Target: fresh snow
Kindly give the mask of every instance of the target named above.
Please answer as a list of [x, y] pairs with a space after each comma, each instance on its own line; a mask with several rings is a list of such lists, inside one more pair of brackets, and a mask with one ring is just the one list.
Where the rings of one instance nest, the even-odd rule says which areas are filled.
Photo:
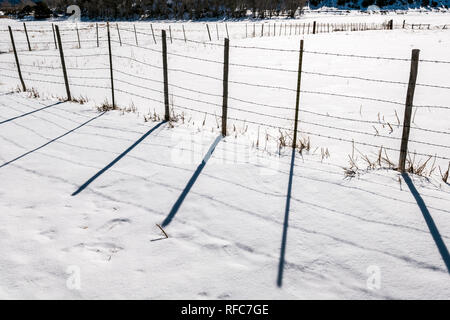
[[[366, 165], [358, 153], [359, 174], [350, 179], [343, 174], [352, 150], [352, 143], [301, 133], [301, 138], [310, 138], [311, 150], [292, 156], [289, 148], [278, 149], [279, 131], [250, 122], [292, 128], [296, 92], [230, 83], [229, 117], [248, 121], [228, 121], [229, 136], [220, 139], [220, 123], [222, 82], [175, 71], [168, 72], [173, 113], [185, 119], [171, 124], [150, 119], [154, 113], [163, 116], [161, 83], [129, 77], [121, 72], [162, 81], [162, 70], [114, 57], [116, 88], [154, 99], [149, 100], [117, 92], [119, 110], [101, 113], [95, 108], [110, 97], [110, 91], [94, 86], [110, 86], [106, 43], [102, 40], [100, 50], [90, 41], [77, 50], [75, 42], [65, 48], [73, 97], [89, 98], [85, 104], [58, 101], [65, 96], [64, 85], [25, 80], [41, 97], [15, 92], [18, 82], [12, 53], [0, 54], [0, 100], [0, 244], [0, 298], [29, 298], [101, 299], [112, 298], [167, 299], [339, 299], [447, 299], [450, 295], [448, 243], [450, 235], [450, 187], [441, 180], [437, 170], [429, 177], [410, 176], [409, 180], [392, 169], [364, 170]], [[420, 59], [449, 60], [449, 29], [348, 32], [299, 36], [282, 36], [245, 39], [245, 23], [228, 23], [229, 31], [242, 32], [231, 40], [231, 45], [299, 49], [299, 39], [305, 39], [305, 50], [375, 56], [409, 58], [413, 48], [421, 49]], [[300, 112], [300, 130], [398, 149], [401, 141], [375, 136], [375, 129], [383, 136], [402, 137], [394, 112], [402, 119], [403, 105], [315, 94], [301, 93], [300, 110], [381, 123], [375, 124], [352, 122]], [[410, 62], [347, 58], [304, 53], [304, 71], [408, 82]], [[302, 89], [404, 102], [407, 86], [303, 74]], [[58, 53], [50, 43], [46, 49], [29, 53], [23, 43], [18, 57], [23, 65], [24, 78], [62, 82]], [[230, 63], [297, 70], [298, 53], [230, 48]], [[297, 73], [230, 66], [230, 81], [295, 88]], [[113, 53], [161, 67], [161, 53], [128, 46], [135, 43], [134, 34], [122, 31], [123, 46], [113, 42]], [[222, 61], [223, 47], [175, 41], [168, 44], [169, 53]], [[222, 78], [222, 64], [169, 55], [169, 67]], [[449, 109], [419, 108], [413, 126], [449, 132]], [[418, 83], [448, 86], [450, 65], [420, 62]], [[448, 105], [450, 90], [417, 86], [415, 105]], [[411, 140], [448, 145], [448, 136], [411, 129]], [[410, 151], [450, 158], [449, 148], [411, 143]], [[190, 39], [205, 42], [207, 35], [204, 23], [185, 23]], [[450, 20], [445, 14], [414, 15], [414, 19], [440, 26]], [[160, 38], [139, 34], [139, 45], [160, 51]], [[375, 159], [379, 149], [368, 146], [356, 146], [361, 153]], [[326, 15], [320, 19], [354, 22], [354, 18]], [[174, 37], [182, 37], [181, 22], [171, 24]], [[334, 129], [330, 126], [373, 133], [366, 135]], [[8, 33], [2, 32], [3, 51], [8, 51]], [[29, 30], [51, 26], [46, 22], [30, 24]], [[149, 24], [137, 23], [138, 31], [149, 33]], [[2, 19], [1, 24], [21, 28], [18, 22]], [[180, 89], [182, 87], [219, 95], [211, 96]], [[162, 224], [170, 238], [164, 238], [156, 224]], [[446, 168], [449, 160], [436, 159], [436, 165]], [[398, 152], [387, 151], [391, 160], [397, 162]], [[79, 35], [93, 40], [94, 30]], [[26, 71], [53, 74], [44, 78]], [[322, 159], [321, 150], [328, 150], [331, 157]], [[255, 102], [261, 105], [238, 102], [238, 98]], [[72, 284], [73, 278], [79, 279], [80, 289]], [[154, 23], [155, 32], [166, 26]], [[371, 23], [372, 16], [357, 18]], [[52, 42], [52, 32], [42, 34]], [[260, 104], [278, 105], [282, 108], [265, 107]], [[373, 16], [381, 22], [390, 17]], [[112, 28], [113, 40], [118, 41], [116, 31]], [[132, 23], [119, 24], [132, 30]], [[17, 40], [24, 35], [15, 30]], [[133, 113], [122, 109], [136, 107]], [[99, 67], [103, 70], [79, 70]]]

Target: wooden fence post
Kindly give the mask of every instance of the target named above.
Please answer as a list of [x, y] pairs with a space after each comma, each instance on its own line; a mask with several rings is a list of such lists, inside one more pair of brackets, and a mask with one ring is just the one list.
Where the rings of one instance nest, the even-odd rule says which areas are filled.
[[227, 115], [228, 93], [228, 83], [229, 61], [229, 39], [225, 37], [224, 42], [224, 59], [223, 80], [223, 95], [222, 116], [222, 135], [224, 138], [227, 134]]
[[[156, 39], [154, 33], [153, 27], [152, 24], [150, 24], [152, 33], [153, 39], [156, 45], [156, 42], [157, 44]], [[183, 33], [184, 31], [184, 26], [183, 28]]]
[[217, 22], [216, 24], [216, 28], [217, 40], [219, 40], [219, 30]]
[[316, 21], [313, 21], [313, 31], [312, 29], [313, 32], [311, 33], [315, 34], [316, 32]]
[[9, 31], [12, 45], [14, 53], [16, 64], [18, 70], [19, 78], [21, 82], [24, 93], [26, 91], [26, 87], [23, 79], [20, 67], [19, 61], [15, 44], [13, 35], [12, 30], [10, 26], [8, 26]]
[[169, 99], [168, 80], [168, 76], [167, 55], [167, 50], [166, 35], [166, 31], [162, 29], [162, 50], [163, 66], [164, 88], [164, 93], [165, 115], [165, 121], [169, 121], [170, 120]]
[[405, 106], [405, 110], [403, 126], [403, 131], [401, 145], [399, 161], [399, 166], [398, 170], [402, 173], [406, 172], [405, 171], [405, 165], [408, 148], [408, 143], [410, 130], [413, 101], [416, 82], [418, 70], [418, 66], [419, 56], [420, 50], [416, 49], [412, 50], [411, 64], [410, 75]]
[[121, 47], [122, 45], [122, 44], [120, 32], [119, 28], [118, 23], [116, 23], [117, 33], [118, 31], [118, 36], [120, 44]]
[[298, 124], [299, 103], [300, 101], [300, 94], [301, 78], [302, 70], [303, 52], [304, 40], [301, 40], [300, 43], [299, 59], [298, 72], [298, 79], [297, 84], [296, 99], [295, 120], [294, 125], [293, 144], [292, 146], [294, 150], [296, 147], [297, 138]]
[[138, 47], [138, 41], [136, 29], [135, 25], [133, 25], [134, 29], [135, 37], [136, 44]]
[[58, 44], [61, 61], [66, 90], [67, 98], [68, 101], [72, 101], [71, 96], [68, 79], [67, 73], [64, 56], [61, 38], [59, 28], [58, 24], [57, 26], [56, 24], [55, 28]]
[[116, 105], [115, 102], [114, 84], [112, 57], [111, 41], [110, 28], [109, 22], [107, 22], [107, 33], [108, 41], [109, 55], [110, 71], [111, 85], [112, 101], [112, 105], [114, 109]]
[[264, 33], [263, 35], [264, 29], [264, 23], [262, 23], [261, 26], [261, 37], [263, 37]]
[[55, 30], [53, 22], [52, 24], [53, 37], [54, 39], [55, 49], [57, 49], [57, 44]]
[[229, 38], [229, 34], [227, 24], [226, 22], [225, 24], [226, 31], [227, 35], [228, 40]]
[[79, 33], [78, 26], [76, 26], [77, 37], [79, 46], [79, 49], [81, 49], [81, 45]]
[[169, 24], [169, 35], [171, 43], [172, 44], [173, 43], [172, 36], [171, 27]]
[[99, 47], [99, 36], [98, 23], [96, 23], [96, 33], [97, 47]]
[[185, 31], [184, 25], [182, 25], [182, 27], [184, 38], [185, 43], [187, 41]]
[[208, 24], [206, 24], [207, 31], [208, 33], [209, 41], [212, 41], [210, 31]]
[[31, 49], [31, 47], [28, 34], [27, 29], [25, 22], [23, 24], [26, 37], [28, 45], [28, 46], [29, 51], [33, 51]]

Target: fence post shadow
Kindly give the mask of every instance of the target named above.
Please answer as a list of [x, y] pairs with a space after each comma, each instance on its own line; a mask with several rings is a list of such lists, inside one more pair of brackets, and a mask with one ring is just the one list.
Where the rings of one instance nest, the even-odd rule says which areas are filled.
[[135, 142], [123, 152], [118, 156], [102, 169], [95, 174], [90, 178], [74, 192], [73, 191], [72, 196], [75, 196], [80, 193], [94, 181], [100, 176], [104, 173], [120, 160], [132, 150], [139, 144], [148, 136], [152, 133], [162, 125], [168, 121], [162, 121], [153, 127], [149, 130]]
[[289, 178], [287, 194], [286, 199], [285, 214], [284, 219], [282, 239], [281, 244], [279, 264], [278, 274], [277, 281], [277, 286], [282, 288], [283, 273], [285, 260], [285, 256], [287, 240], [288, 223], [289, 219], [290, 205], [292, 189], [295, 161], [295, 155], [296, 151], [293, 147], [291, 155], [291, 160]]
[[402, 173], [402, 176], [407, 185], [415, 199], [418, 205], [421, 210], [428, 227], [433, 238], [444, 262], [447, 268], [448, 273], [450, 273], [450, 256], [449, 252], [429, 211], [423, 199], [415, 187], [411, 179], [407, 173]]
[[33, 149], [24, 153], [19, 156], [0, 165], [0, 169], [26, 156], [37, 151], [58, 140], [68, 135], [91, 122], [97, 119], [105, 114], [105, 112], [102, 113], [88, 120], [74, 128], [60, 135]]
[[172, 220], [175, 216], [182, 204], [187, 195], [188, 194], [203, 170], [214, 151], [219, 142], [223, 139], [223, 135], [219, 135], [214, 141], [205, 155], [202, 161], [192, 176], [189, 180], [186, 186], [181, 194], [173, 206], [168, 215], [165, 219], [161, 224], [162, 228], [163, 227], [167, 226]]
[[60, 104], [64, 102], [58, 102], [47, 106], [41, 107], [43, 108], [36, 109], [32, 111], [16, 116], [2, 121], [0, 121], [0, 124], [2, 124], [18, 119], [26, 116], [37, 112], [43, 110], [47, 109], [49, 108]]

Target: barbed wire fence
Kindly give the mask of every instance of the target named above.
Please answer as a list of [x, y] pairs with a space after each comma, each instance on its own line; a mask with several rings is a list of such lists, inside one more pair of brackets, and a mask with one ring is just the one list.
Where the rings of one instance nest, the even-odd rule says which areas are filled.
[[[380, 23], [371, 22], [333, 23], [315, 21], [303, 22], [273, 22], [269, 21], [257, 22], [245, 22], [229, 24], [225, 22], [219, 23], [204, 23], [194, 25], [190, 24], [188, 30], [183, 23], [177, 23], [160, 28], [154, 28], [152, 23], [149, 24], [150, 28], [128, 24], [120, 26], [116, 22], [114, 26], [121, 43], [121, 32], [126, 32], [134, 35], [135, 43], [139, 46], [138, 35], [151, 36], [156, 44], [162, 30], [167, 27], [170, 41], [179, 40], [187, 42], [204, 43], [223, 40], [224, 38], [233, 39], [264, 37], [274, 37], [304, 35], [325, 33], [380, 30], [409, 29], [413, 30], [448, 29], [448, 25], [436, 25], [420, 23], [407, 23], [405, 19], [400, 23], [394, 23], [393, 18]], [[46, 28], [30, 29], [24, 21], [22, 28], [13, 28], [13, 32], [21, 34], [21, 40], [16, 40], [16, 46], [19, 51], [49, 50], [53, 45], [57, 50], [57, 42], [54, 22]], [[101, 36], [102, 31], [106, 29], [106, 23], [92, 23], [81, 27], [76, 24], [69, 28], [60, 28], [61, 35], [66, 36], [62, 44], [80, 48], [98, 47], [107, 41], [106, 37]], [[4, 52], [13, 51], [9, 41], [0, 41], [0, 47], [8, 47]], [[84, 37], [83, 32], [95, 30], [93, 37]], [[206, 40], [200, 41], [196, 40], [201, 35]], [[0, 32], [8, 32], [8, 30], [0, 30]], [[180, 33], [183, 37], [175, 36]], [[83, 38], [79, 35], [81, 31]]]
[[[411, 120], [414, 109], [424, 108], [444, 110], [450, 110], [450, 106], [440, 105], [415, 105], [413, 101], [415, 88], [419, 86], [444, 90], [450, 90], [449, 86], [416, 82], [418, 63], [427, 63], [449, 65], [450, 61], [423, 59], [419, 59], [419, 50], [413, 50], [411, 58], [387, 57], [304, 50], [302, 39], [299, 50], [253, 46], [232, 45], [227, 37], [223, 43], [207, 43], [224, 49], [224, 60], [215, 60], [167, 51], [167, 42], [175, 40], [204, 44], [204, 42], [183, 38], [174, 38], [169, 28], [169, 36], [163, 28], [160, 35], [156, 34], [153, 28], [151, 33], [142, 33], [153, 38], [154, 42], [161, 44], [161, 50], [140, 45], [137, 35], [143, 31], [122, 29], [116, 23], [117, 40], [111, 39], [112, 25], [106, 23], [107, 37], [101, 40], [107, 42], [108, 53], [79, 54], [65, 55], [63, 46], [74, 42], [62, 40], [62, 31], [57, 24], [53, 26], [55, 47], [59, 54], [41, 53], [31, 50], [21, 52], [16, 48], [13, 28], [8, 28], [15, 63], [0, 62], [0, 70], [13, 71], [4, 64], [15, 65], [17, 76], [3, 74], [3, 76], [20, 80], [23, 91], [27, 91], [26, 81], [35, 81], [58, 85], [66, 89], [67, 100], [72, 100], [71, 87], [96, 88], [110, 92], [112, 107], [116, 106], [115, 92], [158, 103], [164, 106], [164, 119], [169, 121], [171, 117], [170, 107], [220, 118], [222, 136], [228, 135], [227, 124], [229, 120], [285, 131], [292, 136], [292, 147], [297, 148], [297, 133], [323, 138], [332, 141], [338, 141], [397, 152], [400, 154], [398, 169], [404, 172], [409, 142], [424, 146], [439, 147], [440, 153], [432, 154], [414, 151], [415, 155], [449, 161], [450, 157], [440, 154], [450, 147], [442, 141], [448, 141], [448, 131], [412, 126]], [[401, 138], [372, 132], [350, 129], [344, 127], [299, 119], [299, 113], [311, 114], [318, 117], [371, 125], [381, 124], [391, 126], [388, 122], [367, 120], [331, 115], [311, 110], [299, 103], [300, 94], [320, 95], [384, 103], [405, 107], [403, 122], [398, 119], [398, 126], [403, 130]], [[396, 81], [342, 74], [309, 71], [303, 68], [303, 54], [317, 56], [335, 56], [353, 59], [385, 60], [410, 63], [410, 77], [409, 82]], [[305, 90], [301, 88], [301, 75], [313, 75], [321, 77], [350, 79], [367, 82], [373, 82], [408, 86], [406, 102], [392, 100], [322, 91]], [[297, 70], [229, 62], [229, 52], [230, 48], [285, 52], [290, 52], [299, 55], [299, 62]], [[233, 80], [228, 80], [228, 70], [230, 66], [241, 68], [260, 69], [298, 75], [297, 88], [293, 88]], [[239, 98], [229, 94], [228, 84], [261, 89], [274, 89], [296, 94], [296, 107], [275, 105]], [[168, 71], [172, 73], [181, 73], [223, 83], [223, 92], [219, 94], [190, 88], [169, 82]], [[222, 77], [218, 77], [174, 67], [168, 65], [168, 56], [215, 64], [224, 68]], [[398, 144], [397, 148], [389, 147], [368, 142], [298, 128], [298, 124], [305, 124], [324, 130], [332, 129], [337, 131], [392, 140]], [[30, 75], [50, 77], [55, 79], [38, 79], [30, 77], [23, 77], [21, 67], [36, 68], [36, 65], [20, 63], [19, 52], [23, 56], [54, 58], [61, 62], [56, 66], [37, 66], [50, 71], [45, 73], [41, 71], [25, 71]], [[163, 80], [137, 75], [114, 67], [112, 58], [126, 61], [159, 70], [163, 75]], [[162, 56], [162, 65], [146, 62], [131, 56], [113, 53], [112, 44], [131, 47], [155, 53]], [[100, 67], [85, 68], [79, 67], [66, 67], [65, 58], [104, 57], [107, 63]], [[279, 126], [264, 122], [229, 116], [228, 110], [236, 111], [271, 119], [293, 122], [293, 127]], [[248, 105], [276, 110], [291, 110], [292, 117], [227, 105], [229, 100]], [[434, 133], [441, 136], [440, 143], [418, 140], [409, 138], [410, 130]], [[172, 87], [187, 92], [196, 93], [222, 99], [222, 104], [169, 92]], [[170, 103], [169, 96], [197, 104], [203, 104], [217, 108], [214, 112], [196, 109], [188, 106]], [[68, 76], [67, 70], [96, 71], [109, 72], [109, 76]], [[157, 89], [139, 84], [134, 81], [115, 77], [115, 73], [132, 79], [149, 81], [161, 85], [163, 89]], [[157, 94], [159, 99], [141, 93], [133, 92], [115, 84], [119, 84]], [[130, 43], [120, 37], [120, 31], [131, 32], [135, 34], [135, 43]], [[102, 81], [105, 84], [84, 84], [76, 83], [71, 79], [86, 79]], [[91, 39], [94, 43], [93, 49], [100, 47], [98, 24], [96, 24], [96, 39]], [[78, 36], [78, 48], [82, 48]], [[216, 111], [221, 111], [221, 115], [217, 115]], [[56, 81], [61, 78], [62, 73], [63, 81]]]

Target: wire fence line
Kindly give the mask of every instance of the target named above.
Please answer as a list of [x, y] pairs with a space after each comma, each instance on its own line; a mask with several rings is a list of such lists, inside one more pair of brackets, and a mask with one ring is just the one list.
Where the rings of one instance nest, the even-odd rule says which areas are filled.
[[[216, 64], [223, 67], [249, 68], [288, 73], [301, 75], [305, 74], [321, 77], [330, 77], [362, 81], [411, 86], [411, 83], [382, 79], [367, 78], [356, 75], [347, 75], [303, 70], [300, 63], [298, 70], [239, 63], [230, 63], [227, 59], [217, 60], [173, 52], [167, 52], [167, 36], [164, 30], [158, 39], [163, 45], [162, 50], [139, 45], [120, 40], [111, 39], [110, 34], [112, 30], [108, 29], [108, 35], [109, 53], [64, 54], [61, 49], [59, 54], [43, 54], [31, 52], [20, 52], [21, 57], [43, 58], [47, 57], [61, 59], [61, 65], [55, 67], [42, 65], [20, 64], [21, 67], [33, 68], [33, 71], [23, 70], [24, 74], [41, 76], [40, 79], [22, 76], [19, 69], [19, 76], [3, 74], [3, 76], [26, 81], [41, 82], [66, 86], [67, 90], [72, 86], [84, 88], [96, 88], [111, 92], [114, 102], [114, 92], [136, 97], [163, 105], [168, 105], [169, 88], [176, 88], [192, 93], [235, 101], [241, 104], [280, 110], [293, 110], [297, 113], [303, 113], [348, 122], [374, 125], [393, 126], [443, 135], [449, 135], [449, 132], [413, 126], [405, 121], [401, 124], [391, 124], [385, 121], [373, 121], [340, 116], [334, 116], [312, 110], [308, 110], [306, 105], [298, 108], [256, 102], [252, 100], [244, 99], [223, 93], [213, 93], [208, 91], [192, 89], [187, 86], [173, 83], [166, 79], [162, 80], [138, 75], [120, 69], [112, 65], [101, 67], [65, 67], [64, 58], [75, 58], [108, 57], [112, 59], [121, 59], [166, 72], [182, 73], [193, 76], [225, 82], [223, 78], [181, 68], [147, 62], [136, 58], [132, 55], [112, 53], [111, 44], [125, 46], [155, 53], [164, 57], [171, 56], [184, 59]], [[169, 103], [174, 108], [208, 115], [223, 119], [222, 126], [226, 124], [228, 119], [289, 132], [296, 131], [290, 127], [274, 125], [267, 122], [251, 120], [234, 116], [224, 116], [224, 108], [241, 113], [252, 114], [263, 118], [282, 120], [290, 123], [295, 122], [293, 118], [242, 106], [223, 106], [225, 104], [170, 92], [170, 96], [191, 102], [189, 106]], [[250, 86], [255, 88], [281, 90], [298, 94], [324, 95], [334, 97], [340, 97], [352, 100], [363, 100], [403, 106], [403, 102], [364, 96], [350, 95], [336, 92], [332, 92], [298, 89], [281, 86], [233, 80], [226, 80], [226, 85], [230, 83], [240, 86]], [[374, 138], [382, 138], [399, 142], [405, 142], [405, 136], [399, 137], [379, 133], [375, 126], [368, 131], [352, 129], [345, 127], [302, 119], [298, 123], [357, 135], [370, 136]], [[402, 148], [394, 148], [368, 142], [311, 131], [300, 128], [297, 132], [330, 140], [347, 142], [399, 152], [403, 152]], [[110, 71], [112, 76], [93, 76], [69, 75], [70, 82], [61, 75], [45, 73], [35, 69], [48, 69], [90, 71]], [[359, 59], [387, 59], [397, 61], [407, 61], [412, 63], [412, 59], [380, 57], [301, 50], [287, 50], [297, 54], [341, 55], [348, 58]], [[413, 139], [409, 139], [409, 132], [406, 142], [443, 149], [450, 149], [450, 145]], [[266, 50], [279, 50], [274, 48], [235, 46], [226, 41], [221, 45], [226, 51], [230, 48]], [[197, 103], [213, 107], [222, 108], [222, 116], [204, 109], [196, 109]], [[73, 79], [111, 81], [111, 85], [90, 84], [74, 82]], [[440, 89], [445, 90], [450, 90], [449, 86], [424, 83], [414, 83], [413, 85]], [[450, 161], [450, 157], [441, 155], [415, 152], [415, 154]], [[163, 89], [136, 83], [137, 79], [152, 82], [158, 85], [164, 84]], [[412, 105], [409, 107], [422, 108], [450, 109], [450, 106]], [[448, 63], [437, 60], [423, 60], [417, 59], [416, 63], [421, 62]], [[158, 99], [141, 92], [152, 92], [163, 98]], [[13, 68], [0, 67], [1, 71], [17, 72]], [[20, 67], [14, 62], [2, 62], [0, 64]], [[61, 81], [48, 80], [41, 77], [58, 77]], [[134, 80], [113, 77], [113, 74], [119, 74]], [[113, 86], [114, 82], [121, 84], [118, 88]], [[136, 93], [132, 88], [142, 90]], [[123, 85], [127, 86], [132, 90], [126, 90]], [[13, 51], [17, 57], [19, 51]], [[170, 113], [165, 116], [171, 118]], [[283, 52], [288, 49], [279, 49]]]
[[[159, 24], [148, 23], [143, 28], [142, 23], [132, 25], [133, 29], [129, 29], [130, 23], [114, 23], [120, 39], [121, 30], [133, 35], [137, 45], [139, 35], [154, 38], [156, 44], [156, 38], [161, 39], [160, 32], [164, 29], [169, 29], [170, 41], [174, 40], [199, 44], [223, 46], [223, 43], [215, 42], [226, 38], [233, 39], [244, 38], [285, 36], [323, 33], [343, 31], [356, 31], [406, 29], [413, 26], [430, 25], [426, 24], [410, 24], [403, 21], [403, 24], [394, 24], [392, 19], [381, 23], [331, 23], [315, 21], [303, 22], [298, 21], [292, 22], [256, 22], [232, 23], [238, 26], [239, 32], [230, 32], [233, 28], [226, 23], [215, 23], [187, 24], [188, 28], [182, 23], [166, 24], [162, 27], [152, 27]], [[11, 29], [13, 32], [26, 34], [31, 33], [48, 34], [48, 40], [37, 43], [56, 44], [54, 25], [59, 25], [61, 34], [74, 37], [74, 40], [63, 39], [63, 43], [80, 43], [80, 31], [84, 32], [95, 31], [94, 38], [83, 37], [82, 42], [107, 42], [104, 32], [107, 28], [106, 23], [92, 23], [87, 26], [81, 27], [76, 24], [67, 24], [54, 22], [48, 28], [35, 30], [31, 28], [24, 27]], [[251, 47], [232, 45], [231, 48], [248, 48], [266, 50], [273, 50], [285, 52], [297, 52], [294, 50], [277, 48]], [[409, 58], [358, 56], [359, 58], [384, 59], [403, 61], [409, 61]], [[206, 37], [205, 41], [194, 40], [188, 36], [190, 32], [201, 33]], [[309, 51], [304, 52], [316, 54], [331, 54], [339, 56], [355, 57], [355, 55]], [[422, 62], [450, 63], [450, 61], [434, 60], [424, 60]], [[171, 35], [176, 32], [183, 34], [183, 38]], [[29, 43], [30, 39], [20, 40], [16, 43]], [[442, 26], [434, 26], [434, 28], [447, 29], [447, 25]], [[0, 32], [9, 32], [4, 29]]]

